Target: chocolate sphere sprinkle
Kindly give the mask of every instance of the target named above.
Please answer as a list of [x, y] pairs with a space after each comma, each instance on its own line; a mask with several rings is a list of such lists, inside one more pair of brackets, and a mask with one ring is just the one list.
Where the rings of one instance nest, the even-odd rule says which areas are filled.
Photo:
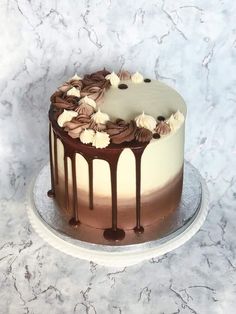
[[161, 116], [158, 116], [157, 119], [159, 121], [165, 121], [165, 117]]
[[128, 87], [128, 85], [124, 84], [119, 84], [118, 87], [120, 89], [127, 89]]
[[153, 136], [154, 139], [159, 139], [160, 137], [161, 136], [157, 133], [154, 133]]
[[147, 78], [145, 79], [144, 80], [145, 83], [150, 83], [151, 81], [151, 79]]

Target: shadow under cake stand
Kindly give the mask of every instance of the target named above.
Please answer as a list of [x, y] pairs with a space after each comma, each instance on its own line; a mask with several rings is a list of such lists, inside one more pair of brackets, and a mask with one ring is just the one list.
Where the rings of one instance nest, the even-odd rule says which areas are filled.
[[[50, 188], [50, 172], [49, 165], [44, 166], [37, 176], [31, 187], [29, 194], [28, 216], [32, 225], [36, 231], [44, 240], [57, 249], [67, 254], [99, 264], [107, 266], [118, 267], [132, 265], [151, 258], [157, 257], [173, 250], [188, 241], [201, 227], [207, 215], [208, 210], [209, 196], [206, 184], [196, 168], [189, 163], [185, 161], [184, 170], [184, 177], [182, 198], [178, 209], [167, 218], [163, 219], [159, 224], [158, 229], [151, 226], [145, 228], [145, 232], [137, 236], [132, 230], [126, 232], [125, 239], [119, 242], [104, 242], [103, 234], [103, 230], [99, 229], [95, 229], [81, 224], [78, 230], [69, 225], [66, 218], [58, 208], [54, 200], [47, 196], [47, 192]], [[88, 239], [84, 240], [84, 235], [90, 232], [97, 237], [97, 244], [88, 242]]]

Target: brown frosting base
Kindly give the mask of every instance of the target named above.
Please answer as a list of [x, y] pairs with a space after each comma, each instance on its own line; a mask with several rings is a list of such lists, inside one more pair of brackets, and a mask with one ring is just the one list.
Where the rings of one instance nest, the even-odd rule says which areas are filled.
[[[146, 226], [158, 224], [160, 220], [165, 218], [177, 208], [181, 198], [183, 179], [183, 169], [181, 169], [177, 176], [170, 181], [163, 187], [154, 191], [148, 195], [142, 195], [141, 202], [141, 220], [144, 230]], [[83, 224], [94, 228], [103, 229], [109, 228], [111, 223], [111, 198], [103, 197], [94, 194], [94, 203], [93, 210], [89, 209], [89, 197], [87, 192], [78, 189], [77, 197], [78, 203], [79, 221]], [[120, 199], [118, 195], [118, 227], [127, 230], [134, 229], [136, 222], [135, 199], [125, 200]], [[69, 208], [65, 209], [65, 200], [64, 177], [65, 176], [59, 177], [59, 182], [61, 182], [56, 189], [56, 202], [68, 218], [68, 220], [74, 215], [72, 210], [73, 206], [72, 201], [73, 197], [72, 192], [72, 186], [69, 184]]]

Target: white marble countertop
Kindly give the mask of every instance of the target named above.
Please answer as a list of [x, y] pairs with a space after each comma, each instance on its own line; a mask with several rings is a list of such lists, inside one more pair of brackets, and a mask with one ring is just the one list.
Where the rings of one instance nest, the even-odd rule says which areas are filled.
[[[229, 0], [136, 1], [123, 3], [112, 0], [89, 0], [76, 3], [71, 1], [44, 1], [3, 0], [0, 4], [0, 54], [0, 119], [1, 123], [0, 148], [0, 312], [13, 314], [32, 313], [86, 313], [90, 314], [119, 313], [126, 314], [139, 313], [167, 314], [182, 313], [234, 313], [236, 304], [236, 150], [236, 100], [235, 83], [236, 31], [235, 24], [236, 4]], [[98, 69], [105, 65], [116, 72], [121, 66], [131, 71], [138, 70], [147, 76], [158, 78], [179, 90], [188, 104], [188, 117], [186, 131], [186, 159], [192, 162], [206, 179], [211, 195], [210, 210], [206, 221], [200, 231], [185, 245], [164, 256], [130, 267], [119, 269], [104, 267], [68, 256], [47, 245], [31, 228], [26, 212], [26, 194], [31, 180], [48, 159], [47, 140], [47, 113], [50, 95], [60, 83], [78, 71], [78, 74]]]

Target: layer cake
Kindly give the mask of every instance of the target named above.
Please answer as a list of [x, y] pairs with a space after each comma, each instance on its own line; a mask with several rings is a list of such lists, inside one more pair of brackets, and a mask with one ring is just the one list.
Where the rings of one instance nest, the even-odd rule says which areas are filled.
[[[82, 225], [101, 230], [105, 242], [111, 244], [115, 241], [122, 241], [125, 237], [126, 232], [132, 231], [137, 237], [145, 232], [145, 228], [150, 226], [158, 228], [159, 222], [167, 217], [177, 208], [181, 198], [183, 178], [184, 148], [184, 134], [186, 111], [186, 106], [184, 100], [174, 89], [159, 81], [144, 77], [138, 72], [132, 74], [127, 71], [121, 71], [117, 74], [104, 69], [91, 74], [87, 74], [82, 78], [76, 75], [63, 84], [51, 97], [49, 138], [51, 174], [52, 189], [47, 194], [54, 197], [59, 209], [66, 215], [68, 222], [79, 231]], [[86, 233], [83, 237], [86, 240]], [[90, 234], [87, 238], [89, 242]]]

